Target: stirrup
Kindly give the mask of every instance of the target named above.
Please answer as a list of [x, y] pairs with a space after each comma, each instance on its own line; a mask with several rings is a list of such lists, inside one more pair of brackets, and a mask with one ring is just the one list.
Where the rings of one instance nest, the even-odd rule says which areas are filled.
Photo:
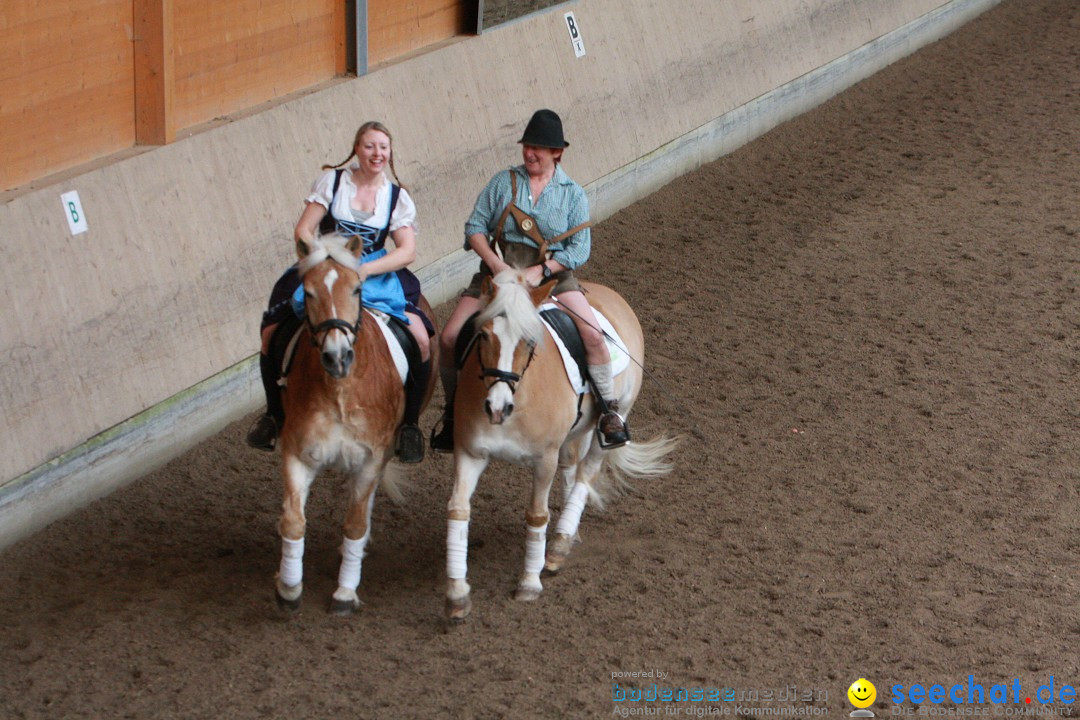
[[444, 415], [432, 430], [429, 441], [432, 451], [445, 454], [452, 453], [454, 448], [453, 425], [453, 415], [444, 413]]
[[[601, 415], [597, 423], [596, 433], [601, 450], [608, 450], [622, 447], [630, 441], [629, 429], [624, 418], [613, 410], [609, 411]], [[605, 429], [604, 425], [613, 426]]]
[[399, 428], [396, 446], [395, 455], [400, 462], [407, 464], [415, 464], [421, 462], [424, 457], [424, 441], [422, 433], [417, 424], [404, 424]]

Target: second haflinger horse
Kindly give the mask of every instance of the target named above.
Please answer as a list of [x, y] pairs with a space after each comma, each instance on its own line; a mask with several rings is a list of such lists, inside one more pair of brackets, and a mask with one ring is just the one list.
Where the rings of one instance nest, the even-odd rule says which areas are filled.
[[[454, 406], [454, 447], [455, 481], [448, 508], [446, 612], [451, 620], [462, 620], [471, 612], [470, 587], [466, 579], [471, 497], [490, 459], [502, 459], [533, 469], [532, 499], [526, 514], [525, 563], [515, 598], [534, 601], [542, 594], [541, 571], [558, 572], [576, 539], [579, 521], [587, 502], [600, 505], [618, 477], [655, 477], [671, 471], [667, 457], [678, 440], [665, 437], [603, 451], [595, 434], [596, 408], [572, 362], [564, 362], [562, 344], [547, 329], [541, 314], [553, 283], [530, 289], [521, 270], [506, 270], [484, 284], [485, 307], [476, 318], [473, 345], [463, 352]], [[630, 306], [612, 289], [591, 283], [581, 283], [599, 319], [604, 317], [612, 330], [606, 331], [615, 367], [621, 355], [625, 367], [616, 377], [618, 407], [628, 414], [642, 388], [644, 343], [640, 325]], [[563, 506], [551, 545], [547, 545], [549, 491], [557, 472], [563, 479]]]
[[[337, 468], [347, 476], [348, 498], [337, 590], [333, 594], [331, 612], [349, 615], [361, 605], [356, 593], [365, 549], [370, 536], [370, 523], [376, 488], [382, 482], [389, 491], [395, 490], [387, 470], [394, 453], [396, 431], [403, 416], [406, 366], [397, 340], [385, 331], [386, 322], [361, 306], [361, 283], [357, 268], [360, 237], [352, 238], [347, 246], [335, 234], [307, 242], [298, 239], [299, 270], [304, 286], [306, 322], [296, 342], [296, 349], [284, 394], [285, 420], [280, 437], [285, 491], [281, 521], [282, 555], [276, 585], [279, 604], [290, 610], [298, 609], [302, 590], [306, 500], [317, 473], [324, 468]], [[431, 318], [431, 307], [421, 295], [420, 308]], [[434, 388], [429, 384], [425, 398], [425, 405]]]

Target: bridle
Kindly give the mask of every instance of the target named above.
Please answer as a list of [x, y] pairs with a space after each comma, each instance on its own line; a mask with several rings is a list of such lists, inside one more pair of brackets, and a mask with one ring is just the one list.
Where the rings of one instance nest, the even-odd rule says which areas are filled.
[[318, 334], [335, 329], [341, 330], [352, 336], [351, 337], [350, 345], [354, 344], [359, 332], [362, 321], [362, 310], [355, 323], [351, 324], [346, 321], [339, 318], [331, 318], [322, 322], [317, 325], [313, 325], [309, 316], [305, 315], [305, 321], [309, 331], [311, 342], [314, 347], [320, 347], [321, 343], [318, 340]]
[[[513, 396], [516, 392], [516, 386], [528, 369], [535, 355], [536, 343], [528, 342], [529, 356], [520, 374], [495, 368], [489, 368], [484, 365], [482, 355], [477, 350], [477, 359], [481, 369], [480, 379], [483, 381], [488, 378], [495, 378], [490, 384], [485, 382], [486, 388], [489, 392], [498, 383], [503, 382], [507, 384]], [[488, 338], [482, 333], [477, 333], [477, 339], [482, 342]]]
[[305, 304], [305, 322], [310, 334], [310, 339], [313, 347], [319, 348], [322, 344], [318, 339], [319, 334], [335, 329], [341, 330], [347, 334], [350, 346], [355, 344], [362, 323], [363, 313], [363, 305], [358, 299], [358, 313], [356, 322], [351, 324], [347, 321], [336, 317], [330, 318], [316, 325], [312, 323]]

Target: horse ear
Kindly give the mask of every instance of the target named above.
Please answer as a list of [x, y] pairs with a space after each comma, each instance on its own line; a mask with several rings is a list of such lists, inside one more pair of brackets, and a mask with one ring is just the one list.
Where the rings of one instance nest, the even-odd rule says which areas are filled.
[[549, 297], [552, 290], [558, 281], [553, 278], [530, 290], [531, 298], [534, 306], [538, 307]]
[[348, 241], [345, 245], [345, 248], [352, 254], [359, 258], [362, 252], [363, 246], [363, 239], [360, 235], [355, 235], [350, 237]]
[[302, 259], [312, 252], [313, 246], [302, 238], [298, 237], [295, 242], [298, 258]]
[[495, 292], [495, 289], [492, 276], [488, 275], [485, 275], [482, 280], [481, 287], [481, 296], [490, 298], [494, 296]]

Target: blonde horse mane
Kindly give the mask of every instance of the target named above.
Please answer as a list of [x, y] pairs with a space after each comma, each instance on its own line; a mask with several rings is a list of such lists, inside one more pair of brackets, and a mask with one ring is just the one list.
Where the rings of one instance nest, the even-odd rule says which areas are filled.
[[334, 233], [316, 238], [310, 243], [308, 254], [301, 258], [298, 264], [298, 270], [301, 277], [313, 268], [328, 258], [343, 266], [350, 268], [356, 268], [358, 263], [356, 256], [345, 247], [345, 240], [339, 235]]
[[512, 337], [534, 344], [541, 342], [545, 333], [544, 324], [533, 301], [523, 273], [519, 270], [511, 269], [501, 272], [493, 278], [494, 293], [486, 306], [480, 313], [476, 322], [477, 326], [482, 326], [500, 315], [505, 317], [508, 331]]

